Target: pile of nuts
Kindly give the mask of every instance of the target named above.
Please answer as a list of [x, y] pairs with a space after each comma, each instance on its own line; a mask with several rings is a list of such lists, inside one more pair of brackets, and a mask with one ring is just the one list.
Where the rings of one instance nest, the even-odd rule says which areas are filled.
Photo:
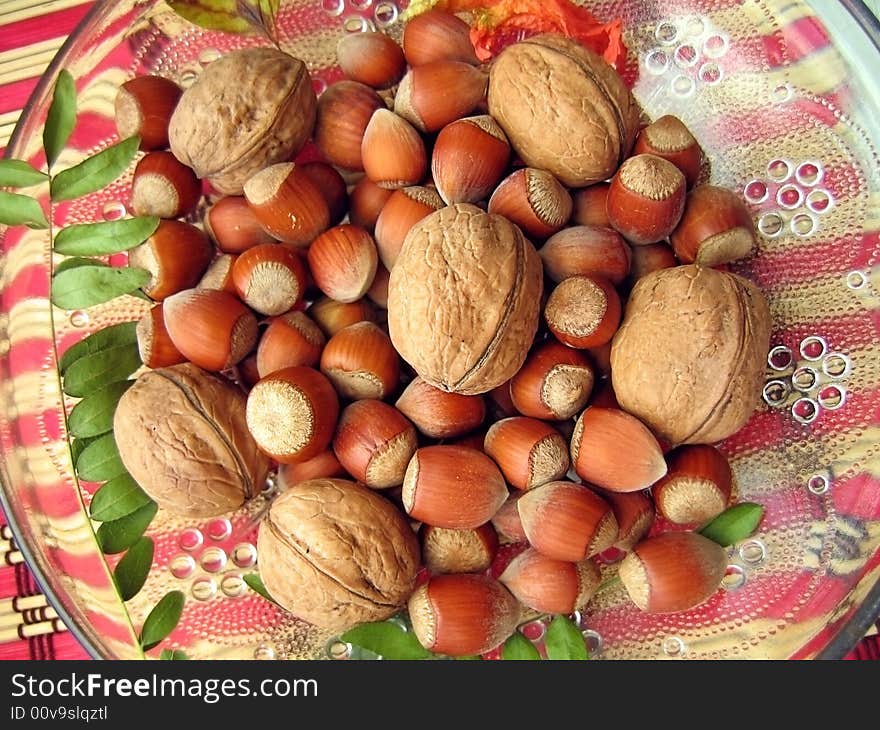
[[[682, 122], [669, 115], [641, 128], [639, 107], [617, 73], [599, 57], [566, 38], [546, 34], [511, 45], [487, 68], [478, 65], [464, 20], [431, 10], [406, 25], [401, 47], [381, 33], [361, 33], [340, 40], [337, 58], [347, 77], [316, 98], [304, 63], [275, 49], [236, 50], [209, 66], [186, 92], [162, 77], [138, 77], [124, 84], [116, 104], [120, 135], [140, 134], [145, 155], [135, 170], [131, 208], [164, 219], [149, 240], [131, 252], [130, 261], [153, 275], [144, 290], [156, 303], [136, 328], [146, 372], [121, 399], [113, 424], [123, 464], [161, 507], [192, 518], [228, 513], [256, 494], [274, 464], [284, 487], [261, 524], [258, 545], [263, 582], [278, 603], [302, 619], [333, 630], [387, 618], [407, 607], [415, 633], [426, 649], [449, 655], [482, 654], [507, 639], [524, 612], [567, 613], [583, 608], [600, 584], [595, 556], [613, 546], [627, 552], [618, 572], [633, 601], [646, 612], [677, 612], [698, 605], [717, 590], [726, 567], [725, 550], [697, 533], [668, 525], [698, 526], [723, 511], [731, 499], [732, 475], [727, 459], [712, 444], [741, 429], [757, 404], [771, 325], [767, 305], [755, 285], [714, 267], [749, 255], [756, 241], [751, 217], [736, 194], [699, 182], [703, 158], [700, 146]], [[202, 228], [176, 219], [192, 214], [201, 198], [203, 180], [211, 186]], [[525, 544], [506, 567], [495, 561], [500, 541]], [[294, 162], [310, 138], [326, 161]], [[657, 513], [668, 528], [648, 538]]]

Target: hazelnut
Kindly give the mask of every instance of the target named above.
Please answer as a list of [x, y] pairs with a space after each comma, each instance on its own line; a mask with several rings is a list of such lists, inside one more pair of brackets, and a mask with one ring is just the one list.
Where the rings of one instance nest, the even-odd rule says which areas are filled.
[[550, 330], [557, 339], [570, 347], [581, 348], [595, 347], [609, 342], [618, 328], [621, 315], [621, 305], [619, 296], [611, 284], [601, 277], [579, 275], [567, 278], [557, 285], [551, 293], [545, 308], [544, 316]]
[[142, 216], [154, 215], [163, 218], [176, 218], [187, 215], [193, 211], [201, 198], [201, 183], [191, 169], [177, 160], [171, 153], [162, 151], [148, 153], [137, 163], [132, 181], [131, 204], [134, 214]]
[[450, 123], [472, 112], [486, 93], [487, 78], [483, 71], [469, 64], [457, 61], [439, 60], [411, 68], [403, 78], [395, 97], [394, 108], [395, 113], [407, 120], [421, 132], [437, 132]]
[[257, 369], [260, 377], [265, 377], [278, 370], [295, 366], [314, 366], [318, 364], [326, 339], [319, 327], [303, 312], [293, 311], [272, 319], [260, 338], [256, 358]]
[[641, 131], [637, 137], [633, 151], [633, 155], [650, 154], [664, 158], [680, 169], [685, 176], [688, 188], [693, 187], [699, 179], [702, 162], [702, 151], [697, 141], [682, 121], [675, 116], [666, 115], [657, 119]]
[[652, 494], [658, 512], [673, 523], [702, 525], [718, 515], [727, 507], [732, 492], [732, 472], [727, 458], [712, 445], [695, 444], [680, 446], [667, 456], [668, 470], [666, 475], [652, 487]]
[[474, 65], [479, 63], [470, 39], [470, 26], [462, 19], [451, 13], [434, 9], [411, 18], [404, 26], [402, 44], [406, 59], [412, 67], [440, 60], [457, 61]]
[[381, 399], [388, 397], [397, 386], [400, 372], [399, 358], [389, 338], [378, 326], [371, 322], [361, 322], [344, 328], [332, 336], [325, 346], [321, 356], [320, 369], [330, 380], [341, 396], [353, 400], [366, 398]]
[[204, 219], [205, 230], [222, 253], [238, 254], [256, 245], [275, 242], [274, 238], [264, 231], [257, 220], [256, 216], [243, 196], [227, 196], [219, 200], [206, 211]]
[[470, 395], [486, 392], [509, 379], [521, 367], [537, 329], [543, 283], [540, 258], [516, 227], [501, 216], [485, 213], [470, 204], [457, 204], [432, 213], [413, 227], [391, 272], [388, 306], [389, 333], [397, 350], [425, 381], [444, 390]]
[[485, 437], [485, 453], [497, 463], [508, 483], [519, 489], [530, 489], [550, 481], [561, 479], [569, 470], [569, 459], [567, 443], [559, 432], [547, 423], [534, 419], [520, 416], [499, 420], [489, 427]]
[[601, 581], [601, 573], [593, 561], [583, 561], [575, 563], [557, 560], [544, 555], [533, 548], [528, 548], [513, 559], [498, 578], [524, 606], [541, 613], [568, 614], [583, 609], [595, 593]]
[[471, 529], [454, 529], [423, 525], [420, 531], [423, 561], [426, 567], [432, 574], [453, 573], [481, 573], [489, 569], [497, 553], [498, 547], [498, 536], [491, 524], [485, 524], [479, 527]]
[[347, 185], [345, 180], [338, 170], [326, 163], [318, 161], [303, 164], [301, 168], [307, 175], [323, 196], [328, 207], [330, 215], [330, 225], [337, 225], [342, 221], [348, 209], [348, 200]]
[[621, 284], [629, 273], [631, 260], [630, 248], [617, 232], [609, 228], [590, 226], [576, 226], [567, 228], [552, 236], [538, 251], [542, 259], [545, 274], [557, 284], [572, 276], [587, 275], [603, 277], [615, 286]]
[[377, 319], [373, 305], [364, 298], [354, 302], [346, 303], [339, 302], [328, 297], [321, 297], [312, 303], [306, 312], [316, 323], [327, 337], [331, 337], [341, 330], [351, 325], [366, 321], [373, 322]]
[[419, 543], [403, 515], [386, 499], [359, 485], [341, 479], [316, 479], [293, 485], [274, 501], [260, 527], [257, 546], [260, 557], [260, 573], [268, 591], [281, 606], [303, 620], [327, 629], [342, 631], [362, 622], [385, 620], [400, 610], [413, 590], [419, 563]]
[[485, 400], [480, 396], [469, 396], [443, 391], [429, 384], [419, 377], [415, 377], [409, 384], [396, 402], [396, 407], [414, 423], [421, 433], [432, 438], [450, 438], [462, 435], [477, 428], [484, 420], [486, 413]]
[[235, 290], [243, 302], [259, 313], [271, 316], [282, 314], [292, 309], [303, 297], [307, 281], [306, 269], [301, 257], [293, 250], [278, 243], [256, 245], [238, 256], [233, 266], [232, 275]]
[[372, 233], [376, 225], [379, 215], [385, 204], [395, 191], [381, 188], [364, 175], [354, 187], [349, 197], [349, 217], [352, 224], [360, 226]]
[[607, 228], [611, 226], [606, 209], [607, 197], [610, 183], [601, 182], [572, 192], [573, 207], [571, 221], [573, 225], [595, 226]]
[[654, 522], [655, 516], [654, 504], [645, 491], [625, 492], [616, 492], [604, 490], [600, 494], [610, 504], [618, 524], [618, 534], [613, 546], [622, 551], [628, 552], [648, 534]]
[[327, 296], [341, 302], [353, 302], [363, 297], [372, 283], [378, 266], [378, 255], [373, 238], [365, 229], [349, 224], [343, 224], [327, 230], [313, 241], [308, 250], [308, 264], [316, 286]]
[[251, 48], [230, 52], [204, 69], [194, 84], [183, 93], [170, 121], [169, 136], [171, 150], [177, 159], [193, 169], [200, 179], [207, 178], [220, 193], [240, 195], [244, 184], [253, 174], [269, 165], [294, 158], [308, 139], [314, 127], [317, 101], [306, 65], [300, 60], [273, 48]]
[[553, 175], [543, 169], [523, 168], [514, 172], [502, 181], [489, 200], [488, 211], [504, 216], [521, 228], [527, 237], [533, 240], [543, 240], [560, 230], [570, 219], [572, 208], [572, 197]]
[[156, 301], [163, 300], [183, 290], [195, 287], [207, 269], [213, 255], [213, 247], [203, 232], [194, 226], [177, 220], [162, 220], [156, 230], [145, 242], [129, 251], [129, 265], [147, 270], [151, 275], [150, 279], [143, 287], [143, 292]]
[[209, 289], [222, 290], [233, 294], [237, 294], [232, 277], [233, 267], [238, 257], [230, 254], [221, 254], [213, 260], [195, 287], [201, 289]]
[[406, 69], [406, 61], [401, 47], [388, 36], [379, 32], [350, 33], [341, 38], [336, 49], [338, 63], [344, 74], [350, 79], [378, 89], [385, 89], [399, 82]]
[[394, 267], [406, 237], [415, 224], [432, 213], [444, 207], [444, 202], [435, 189], [422, 186], [413, 186], [393, 191], [385, 203], [377, 217], [375, 225], [375, 238], [379, 256], [383, 264], [390, 272]]
[[171, 118], [183, 91], [175, 82], [163, 77], [152, 75], [136, 76], [122, 84], [115, 100], [115, 119], [119, 138], [123, 139], [136, 135], [141, 136], [140, 149], [145, 151], [165, 149], [168, 145], [168, 129]]
[[150, 371], [140, 376], [120, 399], [114, 417], [114, 437], [124, 466], [141, 487], [163, 508], [184, 517], [209, 517], [232, 512], [261, 490], [269, 468], [268, 460], [259, 452], [245, 422], [245, 395], [225, 379], [207, 373], [190, 363]]
[[444, 127], [440, 132], [435, 143], [432, 156], [431, 169], [434, 182], [441, 197], [447, 204], [458, 203], [476, 203], [489, 195], [495, 188], [507, 168], [510, 156], [510, 147], [504, 132], [490, 116], [483, 115], [456, 120]]
[[329, 162], [347, 170], [363, 170], [362, 151], [362, 143], [365, 131], [374, 112], [384, 107], [382, 100], [372, 88], [354, 81], [341, 81], [330, 86], [322, 95], [317, 104], [317, 117], [314, 130], [314, 139], [317, 146]]
[[141, 360], [145, 366], [153, 369], [167, 367], [185, 362], [185, 358], [174, 345], [167, 331], [164, 320], [163, 303], [161, 302], [152, 307], [138, 322], [136, 326], [136, 334]]
[[362, 144], [362, 158], [364, 170], [369, 178], [381, 188], [394, 189], [415, 185], [424, 178], [427, 168], [427, 158], [424, 142], [416, 129], [403, 118], [388, 109], [382, 108], [375, 111], [364, 133]]
[[700, 185], [687, 195], [684, 212], [678, 225], [670, 237], [674, 253], [683, 264], [694, 263], [706, 266], [713, 266], [738, 260], [750, 256], [756, 246], [756, 235], [752, 217], [740, 196], [728, 189], [710, 185]]

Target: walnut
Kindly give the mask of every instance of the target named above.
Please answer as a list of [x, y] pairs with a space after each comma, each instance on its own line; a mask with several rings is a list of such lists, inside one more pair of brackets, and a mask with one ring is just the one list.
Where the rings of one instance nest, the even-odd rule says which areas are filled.
[[471, 395], [486, 392], [506, 381], [520, 369], [537, 329], [543, 283], [541, 259], [519, 229], [502, 216], [485, 213], [474, 205], [460, 204], [438, 210], [415, 225], [408, 234], [390, 276], [388, 302], [388, 330], [397, 351], [427, 383], [446, 391]]
[[671, 443], [714, 443], [737, 432], [753, 413], [761, 392], [772, 323], [767, 302], [758, 287], [740, 276], [694, 265], [659, 270], [640, 279], [631, 292], [622, 326], [612, 340], [611, 367], [613, 388], [620, 406], [646, 423], [654, 432]]
[[514, 149], [529, 166], [547, 170], [569, 187], [582, 187], [611, 177], [633, 145], [640, 121], [640, 109], [618, 74], [600, 57], [573, 41], [558, 35], [544, 34], [510, 46], [501, 53], [491, 68], [488, 92], [489, 111], [506, 133]]
[[138, 483], [162, 507], [183, 516], [210, 517], [235, 510], [262, 489], [269, 467], [268, 459], [260, 453], [246, 426], [245, 415], [246, 397], [236, 386], [225, 380], [187, 363], [144, 373], [120, 400], [114, 418], [114, 435], [123, 464]]
[[199, 178], [207, 178], [219, 192], [241, 196], [244, 183], [251, 175], [272, 164], [292, 159], [302, 148], [311, 134], [315, 123], [317, 100], [307, 68], [302, 61], [274, 49], [251, 48], [233, 52], [209, 65], [193, 85], [184, 92], [171, 119], [169, 133], [171, 151], [180, 161], [193, 168]]
[[261, 577], [268, 591], [279, 604], [301, 619], [328, 629], [342, 631], [362, 622], [384, 620], [401, 610], [413, 589], [419, 565], [419, 548], [416, 536], [402, 513], [383, 497], [362, 486], [346, 480], [325, 478], [305, 481], [291, 487], [275, 500], [260, 527], [258, 538]]

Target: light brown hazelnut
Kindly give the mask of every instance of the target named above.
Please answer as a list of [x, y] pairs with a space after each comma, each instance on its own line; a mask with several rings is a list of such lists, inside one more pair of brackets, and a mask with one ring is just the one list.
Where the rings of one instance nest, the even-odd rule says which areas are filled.
[[400, 610], [412, 592], [420, 560], [418, 541], [403, 514], [386, 499], [353, 482], [337, 479], [316, 479], [294, 485], [276, 499], [260, 527], [257, 546], [260, 557], [260, 574], [267, 589], [275, 601], [299, 618], [323, 628], [341, 631], [363, 622], [385, 620]]
[[509, 379], [522, 365], [537, 329], [543, 283], [540, 258], [518, 228], [501, 216], [488, 214], [469, 204], [458, 204], [437, 211], [415, 225], [408, 235], [390, 277], [388, 308], [389, 335], [400, 354], [426, 382], [444, 390], [470, 395], [486, 392]]
[[268, 459], [261, 454], [246, 425], [244, 393], [226, 380], [208, 373], [189, 363], [143, 373], [119, 401], [114, 418], [114, 435], [122, 462], [135, 480], [162, 508], [184, 517], [210, 517], [233, 511], [261, 490], [269, 468]]

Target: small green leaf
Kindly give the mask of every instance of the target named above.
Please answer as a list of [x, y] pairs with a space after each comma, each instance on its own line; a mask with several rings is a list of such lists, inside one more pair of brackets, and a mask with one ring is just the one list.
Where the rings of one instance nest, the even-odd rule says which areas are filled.
[[158, 511], [157, 503], [151, 501], [149, 504], [128, 515], [117, 520], [102, 523], [95, 534], [102, 551], [106, 554], [117, 554], [127, 549], [137, 541], [144, 533]]
[[113, 433], [108, 433], [90, 442], [83, 450], [75, 462], [77, 472], [80, 478], [87, 481], [98, 482], [113, 479], [126, 471], [120, 457]]
[[140, 641], [142, 648], [146, 651], [156, 646], [172, 632], [178, 623], [182, 613], [185, 601], [184, 594], [180, 591], [172, 591], [167, 594], [156, 604], [147, 617], [141, 630]]
[[48, 175], [36, 169], [26, 162], [22, 160], [12, 159], [0, 159], [0, 187], [28, 187], [37, 185], [48, 180]]
[[134, 597], [141, 589], [146, 581], [152, 566], [154, 551], [154, 543], [149, 537], [142, 537], [130, 547], [124, 556], [117, 564], [114, 570], [114, 578], [122, 599], [127, 601]]
[[763, 506], [755, 503], [743, 502], [730, 507], [715, 518], [698, 532], [704, 536], [722, 546], [726, 547], [746, 538], [755, 532], [763, 516], [764, 510]]
[[154, 216], [129, 218], [120, 220], [68, 226], [60, 231], [55, 238], [54, 249], [59, 254], [82, 256], [104, 256], [126, 251], [144, 242], [155, 232], [161, 220]]
[[137, 343], [113, 347], [79, 358], [68, 367], [63, 379], [64, 393], [74, 397], [82, 397], [112, 382], [123, 380], [136, 371], [142, 364]]
[[94, 332], [67, 349], [59, 360], [59, 370], [63, 376], [69, 367], [79, 359], [104, 350], [137, 343], [136, 327], [137, 323], [132, 321], [109, 326]]
[[71, 459], [73, 464], [75, 465], [79, 459], [82, 453], [88, 445], [96, 439], [90, 438], [77, 438], [75, 439], [71, 439], [70, 443]]
[[52, 179], [50, 186], [50, 198], [55, 202], [75, 199], [100, 190], [120, 176], [128, 167], [136, 154], [140, 143], [140, 137], [134, 136], [120, 142], [86, 159], [77, 165], [59, 173]]
[[545, 646], [548, 659], [555, 660], [588, 660], [588, 653], [584, 639], [578, 627], [568, 618], [558, 614], [551, 622], [545, 635]]
[[428, 659], [434, 655], [421, 645], [413, 632], [405, 631], [398, 623], [388, 621], [362, 624], [346, 632], [340, 637], [342, 641], [358, 646], [390, 660], [415, 660]]
[[501, 655], [502, 660], [540, 660], [541, 658], [537, 648], [524, 636], [519, 631], [515, 631], [507, 640], [503, 645]]
[[276, 603], [269, 593], [262, 581], [261, 576], [257, 573], [251, 573], [243, 576], [244, 582], [254, 591], [265, 599], [273, 603]]
[[58, 264], [54, 267], [53, 276], [72, 269], [88, 266], [108, 267], [108, 265], [98, 260], [90, 258], [75, 257], [66, 259]]
[[49, 224], [41, 207], [37, 200], [25, 195], [0, 191], [0, 223], [9, 226], [23, 225], [33, 229], [47, 229]]
[[189, 660], [189, 658], [183, 650], [179, 650], [163, 649], [160, 654], [160, 660]]
[[73, 437], [84, 438], [98, 436], [112, 430], [114, 413], [119, 400], [125, 391], [135, 383], [132, 379], [111, 384], [87, 396], [72, 409], [68, 419], [68, 428]]
[[73, 77], [67, 70], [62, 69], [57, 77], [53, 94], [53, 100], [48, 113], [43, 135], [43, 146], [46, 153], [49, 168], [53, 165], [67, 143], [75, 125], [76, 117], [76, 91]]
[[56, 272], [53, 278], [51, 288], [51, 300], [54, 305], [63, 309], [74, 309], [85, 308], [109, 301], [119, 296], [131, 293], [147, 283], [150, 279], [150, 273], [142, 269], [125, 267], [116, 268], [99, 265], [79, 265], [74, 268]]
[[106, 482], [94, 495], [90, 507], [90, 515], [93, 520], [103, 522], [118, 519], [134, 512], [149, 503], [151, 499], [128, 473], [124, 473]]
[[168, 4], [174, 12], [190, 22], [202, 28], [240, 34], [246, 34], [252, 32], [251, 24], [245, 19], [239, 16], [236, 0], [169, 0]]

